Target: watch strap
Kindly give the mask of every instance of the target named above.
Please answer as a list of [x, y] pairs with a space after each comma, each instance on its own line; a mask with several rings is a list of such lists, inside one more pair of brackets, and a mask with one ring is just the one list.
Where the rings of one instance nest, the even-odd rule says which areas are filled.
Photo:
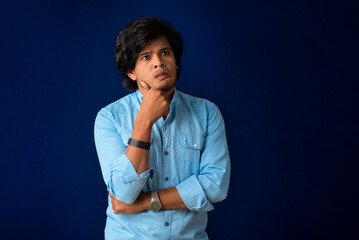
[[158, 193], [157, 191], [152, 191], [151, 194], [151, 201], [155, 200], [159, 200]]
[[150, 148], [151, 143], [147, 142], [142, 142], [144, 141], [137, 140], [130, 138], [128, 140], [128, 145], [129, 145], [139, 148], [147, 150], [151, 149]]

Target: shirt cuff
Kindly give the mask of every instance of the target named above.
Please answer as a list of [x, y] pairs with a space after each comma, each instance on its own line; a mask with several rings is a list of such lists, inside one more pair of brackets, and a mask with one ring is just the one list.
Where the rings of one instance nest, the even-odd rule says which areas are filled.
[[188, 178], [184, 181], [180, 183], [176, 186], [177, 190], [183, 201], [189, 210], [194, 211], [210, 211], [214, 209], [213, 205], [208, 201], [204, 192], [196, 175], [192, 175], [192, 176]]
[[149, 178], [150, 179], [152, 180], [154, 177], [154, 169], [151, 168], [142, 173], [140, 174], [139, 174], [135, 171], [134, 173], [127, 175], [123, 176], [122, 179], [124, 183], [129, 183], [133, 186], [135, 186], [139, 184], [140, 182], [140, 180]]
[[154, 169], [151, 168], [140, 174], [139, 175], [129, 159], [125, 153], [115, 163], [112, 167], [110, 178], [108, 183], [108, 187], [109, 191], [113, 194], [115, 198], [127, 204], [132, 204], [137, 198], [139, 194], [142, 190], [148, 179], [154, 179]]

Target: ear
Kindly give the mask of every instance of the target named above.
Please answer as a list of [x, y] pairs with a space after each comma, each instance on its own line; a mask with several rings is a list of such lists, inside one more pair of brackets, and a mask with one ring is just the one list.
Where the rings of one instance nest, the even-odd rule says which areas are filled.
[[130, 78], [134, 81], [138, 80], [137, 79], [136, 74], [135, 76], [134, 71], [130, 71], [132, 72], [128, 71], [127, 74], [129, 77]]

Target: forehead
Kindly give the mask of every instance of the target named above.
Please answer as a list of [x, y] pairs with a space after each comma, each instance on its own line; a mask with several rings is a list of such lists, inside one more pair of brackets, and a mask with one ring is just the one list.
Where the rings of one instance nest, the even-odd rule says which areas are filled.
[[141, 51], [142, 52], [152, 51], [161, 49], [166, 48], [171, 48], [170, 44], [166, 37], [162, 36], [160, 36], [152, 40], [148, 43], [145, 46]]

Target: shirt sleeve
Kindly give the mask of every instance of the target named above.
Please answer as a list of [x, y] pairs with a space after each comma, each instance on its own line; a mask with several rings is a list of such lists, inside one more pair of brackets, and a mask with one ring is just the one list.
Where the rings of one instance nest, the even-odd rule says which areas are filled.
[[224, 122], [221, 114], [218, 108], [212, 103], [208, 116], [208, 121], [207, 132], [205, 136], [204, 143], [201, 155], [200, 166], [200, 171], [199, 175], [193, 175], [177, 185], [176, 188], [183, 201], [189, 210], [194, 211], [209, 211], [213, 209], [212, 203], [216, 203], [225, 199], [228, 193], [230, 174], [230, 159], [227, 144]]
[[104, 180], [109, 191], [113, 194], [115, 198], [127, 204], [132, 204], [137, 198], [146, 183], [148, 178], [153, 178], [153, 169], [149, 169], [141, 174], [137, 173], [130, 160], [125, 153], [127, 147], [124, 143], [119, 132], [117, 130], [113, 116], [108, 110], [102, 109], [97, 115], [95, 122], [94, 133], [96, 149], [99, 159]]

